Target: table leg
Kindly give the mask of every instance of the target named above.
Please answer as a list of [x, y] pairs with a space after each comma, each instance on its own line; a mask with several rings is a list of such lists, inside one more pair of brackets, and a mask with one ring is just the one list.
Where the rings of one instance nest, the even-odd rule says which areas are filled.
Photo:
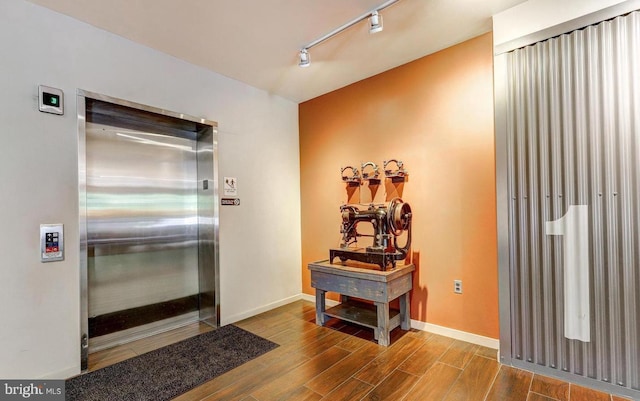
[[399, 297], [400, 314], [401, 322], [401, 328], [404, 330], [411, 330], [410, 311], [410, 298], [409, 291]]
[[326, 309], [325, 297], [326, 291], [320, 289], [316, 289], [316, 324], [322, 326], [326, 323], [326, 317], [324, 313]]
[[375, 302], [377, 310], [377, 321], [378, 345], [388, 346], [390, 344], [389, 319], [389, 308], [388, 303], [380, 302]]

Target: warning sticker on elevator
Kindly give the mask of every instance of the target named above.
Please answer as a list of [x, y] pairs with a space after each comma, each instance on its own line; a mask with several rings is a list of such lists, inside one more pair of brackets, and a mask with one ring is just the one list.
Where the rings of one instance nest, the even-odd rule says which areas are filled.
[[221, 205], [230, 206], [239, 206], [240, 204], [240, 199], [238, 198], [221, 198]]
[[226, 196], [237, 196], [238, 193], [237, 188], [237, 179], [234, 177], [224, 177], [223, 194]]

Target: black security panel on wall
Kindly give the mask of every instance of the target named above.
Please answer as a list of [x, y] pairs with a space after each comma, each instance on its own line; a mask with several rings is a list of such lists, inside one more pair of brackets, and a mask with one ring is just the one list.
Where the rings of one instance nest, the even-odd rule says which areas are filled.
[[62, 115], [64, 111], [64, 96], [62, 90], [41, 85], [39, 87], [39, 110], [43, 112], [55, 114]]

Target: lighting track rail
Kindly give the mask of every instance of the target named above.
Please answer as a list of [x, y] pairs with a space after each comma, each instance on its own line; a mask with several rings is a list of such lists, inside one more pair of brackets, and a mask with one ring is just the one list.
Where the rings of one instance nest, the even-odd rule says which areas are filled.
[[311, 42], [302, 48], [299, 53], [299, 61], [298, 65], [301, 67], [308, 67], [310, 64], [310, 58], [309, 49], [325, 41], [358, 23], [366, 19], [369, 19], [370, 26], [369, 30], [371, 34], [379, 32], [383, 30], [382, 16], [378, 14], [382, 10], [390, 6], [399, 1], [400, 0], [389, 0], [372, 10], [350, 21], [319, 38]]

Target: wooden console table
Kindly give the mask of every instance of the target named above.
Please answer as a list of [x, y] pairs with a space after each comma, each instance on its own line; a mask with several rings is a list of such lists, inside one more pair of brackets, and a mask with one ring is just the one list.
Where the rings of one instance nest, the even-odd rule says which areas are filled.
[[[343, 264], [333, 264], [326, 260], [311, 263], [307, 266], [311, 272], [311, 286], [316, 289], [316, 324], [323, 326], [330, 317], [334, 317], [374, 329], [374, 337], [380, 345], [388, 346], [390, 342], [389, 332], [400, 325], [403, 330], [410, 330], [410, 303], [409, 292], [412, 288], [412, 273], [415, 269], [414, 264], [398, 265], [393, 269], [382, 271], [377, 266], [373, 266], [362, 263], [348, 261]], [[335, 292], [341, 294], [342, 303], [330, 309], [326, 309], [325, 295], [327, 291]], [[390, 309], [388, 303], [399, 297], [400, 310]], [[352, 300], [348, 297], [353, 297], [374, 302], [374, 305]]]

